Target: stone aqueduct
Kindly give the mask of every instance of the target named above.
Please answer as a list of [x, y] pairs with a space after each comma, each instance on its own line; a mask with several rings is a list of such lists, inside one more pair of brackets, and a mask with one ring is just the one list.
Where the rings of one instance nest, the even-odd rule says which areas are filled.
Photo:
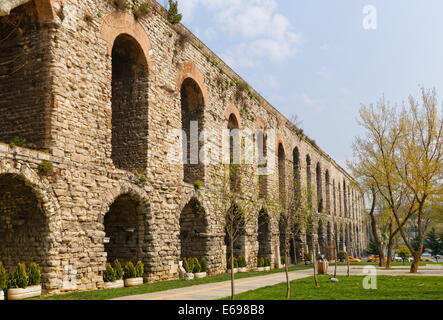
[[[211, 175], [212, 166], [168, 164], [167, 151], [174, 142], [167, 136], [170, 129], [179, 128], [189, 132], [188, 120], [198, 120], [201, 127], [223, 129], [228, 126], [277, 130], [276, 161], [284, 169], [287, 185], [295, 176], [303, 184], [309, 181], [324, 204], [320, 214], [325, 221], [316, 225], [314, 237], [323, 252], [330, 255], [334, 235], [338, 234], [340, 249], [346, 248], [358, 256], [366, 245], [363, 198], [358, 187], [347, 173], [254, 91], [240, 103], [236, 97], [235, 86], [229, 86], [240, 78], [201, 42], [180, 25], [171, 25], [164, 16], [164, 10], [152, 0], [150, 14], [136, 20], [130, 10], [117, 10], [109, 1], [75, 0], [31, 0], [0, 19], [0, 149], [0, 259], [10, 271], [17, 262], [37, 262], [41, 265], [44, 291], [48, 292], [94, 289], [102, 286], [106, 260], [142, 260], [145, 265], [145, 281], [178, 278], [178, 262], [184, 256], [207, 257], [210, 274], [225, 271], [226, 251], [224, 236], [213, 217], [211, 186], [216, 183]], [[280, 235], [278, 217], [274, 217], [266, 224], [253, 224], [240, 240], [238, 252], [247, 256], [249, 266], [255, 266], [257, 256], [271, 256], [273, 267], [280, 264]], [[296, 241], [296, 253], [300, 258], [308, 248], [305, 235], [302, 231]], [[8, 143], [18, 136], [27, 139], [30, 148], [10, 147]], [[43, 160], [53, 165], [52, 175], [42, 175], [38, 169]], [[268, 189], [279, 188], [277, 174], [266, 178]], [[196, 204], [207, 213], [198, 219], [194, 213]], [[192, 182], [198, 178], [204, 187], [196, 193]], [[147, 182], [142, 182], [135, 171], [146, 174]]]

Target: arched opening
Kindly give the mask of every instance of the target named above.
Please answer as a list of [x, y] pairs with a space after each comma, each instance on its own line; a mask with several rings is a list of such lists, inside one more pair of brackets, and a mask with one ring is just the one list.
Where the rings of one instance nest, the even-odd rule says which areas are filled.
[[312, 186], [311, 167], [311, 159], [309, 155], [307, 155], [306, 158], [306, 176], [307, 184], [308, 200], [308, 204], [312, 209]]
[[299, 151], [297, 147], [295, 147], [293, 151], [293, 176], [294, 182], [293, 180], [294, 186], [295, 198], [297, 202], [299, 201], [300, 197], [301, 188], [300, 169], [300, 156]]
[[0, 176], [0, 260], [4, 265], [7, 272], [11, 274], [18, 262], [25, 263], [27, 267], [33, 262], [39, 264], [42, 274], [42, 287], [49, 289], [49, 277], [48, 273], [51, 266], [49, 263], [49, 251], [54, 247], [50, 238], [50, 232], [47, 219], [43, 210], [42, 204], [31, 187], [21, 178], [11, 174], [4, 174]]
[[225, 241], [227, 260], [231, 257], [231, 243], [230, 234], [232, 234], [233, 246], [233, 256], [236, 257], [242, 256], [246, 256], [246, 225], [243, 211], [238, 205], [234, 203], [229, 209], [227, 213], [226, 218]]
[[285, 152], [282, 144], [280, 143], [278, 147], [278, 163], [279, 185], [279, 195], [280, 201], [282, 208], [286, 208], [286, 168], [285, 164], [286, 160]]
[[36, 1], [30, 1], [10, 11], [10, 15], [0, 16], [0, 142], [9, 143], [17, 137], [26, 141], [27, 146], [37, 149], [47, 148], [47, 136], [50, 119], [50, 108], [52, 101], [52, 96], [49, 92], [52, 77], [50, 73], [52, 60], [51, 43], [48, 39], [48, 26], [39, 23], [39, 19]]
[[204, 105], [205, 103], [201, 89], [195, 81], [190, 78], [186, 78], [183, 82], [181, 88], [181, 100], [182, 132], [184, 173], [184, 181], [188, 183], [192, 183], [197, 180], [204, 181], [204, 170], [203, 159], [199, 159], [199, 154], [203, 147], [203, 141], [200, 140], [200, 135], [203, 131], [204, 125]]
[[271, 257], [272, 253], [272, 247], [270, 229], [270, 220], [269, 216], [266, 211], [267, 210], [262, 209], [259, 214], [258, 221], [258, 232], [257, 239], [259, 247], [258, 252], [258, 257]]
[[347, 195], [346, 191], [347, 192], [345, 181], [343, 181], [343, 193], [344, 209], [344, 217], [348, 218], [348, 210], [347, 199], [348, 199]]
[[264, 197], [267, 196], [268, 183], [267, 162], [267, 136], [263, 130], [258, 130], [257, 134], [258, 154], [259, 154], [258, 161], [258, 165], [260, 173], [259, 180], [260, 196]]
[[323, 212], [323, 208], [324, 204], [323, 201], [322, 186], [322, 182], [321, 167], [320, 163], [317, 163], [316, 170], [316, 180], [317, 198], [318, 208], [317, 208], [319, 213]]
[[325, 254], [326, 253], [325, 246], [324, 232], [323, 223], [321, 219], [320, 219], [318, 223], [318, 228], [317, 232], [318, 238], [318, 247], [319, 251], [321, 254]]
[[328, 214], [332, 214], [332, 212], [330, 208], [330, 185], [329, 176], [329, 172], [327, 169], [325, 175], [326, 194], [326, 211]]
[[194, 198], [182, 209], [179, 222], [180, 224], [180, 257], [181, 259], [185, 258], [196, 257], [200, 259], [204, 257], [206, 258], [207, 250], [207, 240], [206, 242], [207, 224], [205, 214], [205, 210], [197, 199]]
[[140, 203], [127, 193], [118, 197], [111, 206], [104, 218], [105, 240], [105, 251], [107, 254], [107, 261], [112, 262], [117, 258], [123, 265], [130, 261], [135, 262], [142, 259], [143, 255], [144, 224], [143, 216]]
[[112, 159], [115, 167], [124, 170], [145, 172], [147, 168], [148, 118], [148, 68], [144, 53], [141, 47], [134, 38], [126, 34], [121, 34], [115, 40], [112, 51]]
[[232, 114], [229, 116], [227, 128], [230, 132], [229, 153], [229, 169], [231, 186], [231, 190], [237, 190], [240, 186], [240, 179], [238, 171], [238, 167], [241, 163], [241, 145], [239, 128], [239, 124], [238, 120], [234, 114]]

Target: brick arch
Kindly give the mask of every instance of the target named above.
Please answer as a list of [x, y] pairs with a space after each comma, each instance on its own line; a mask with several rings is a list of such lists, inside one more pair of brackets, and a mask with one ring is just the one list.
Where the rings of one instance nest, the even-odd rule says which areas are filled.
[[148, 68], [148, 75], [150, 79], [154, 74], [154, 69], [152, 55], [152, 48], [150, 40], [144, 29], [134, 18], [131, 14], [121, 11], [114, 11], [106, 16], [103, 21], [100, 30], [100, 37], [106, 41], [108, 55], [111, 56], [115, 39], [120, 35], [125, 34], [130, 36], [136, 40], [141, 48], [144, 54]]
[[137, 186], [127, 182], [122, 182], [117, 186], [109, 191], [103, 196], [104, 201], [101, 208], [99, 218], [99, 222], [103, 223], [105, 215], [110, 209], [113, 203], [121, 196], [127, 194], [132, 198], [138, 202], [140, 207], [144, 208], [143, 212], [150, 218], [148, 219], [154, 219], [154, 216], [150, 216], [150, 204], [149, 197], [145, 190]]
[[282, 135], [283, 134], [278, 133], [276, 139], [276, 149], [274, 149], [278, 152], [279, 146], [281, 143], [285, 156], [286, 159], [287, 157], [287, 155], [285, 141]]
[[242, 122], [240, 114], [236, 106], [231, 102], [230, 102], [227, 107], [226, 111], [225, 112], [225, 118], [228, 122], [230, 117], [233, 114], [236, 118], [238, 123], [239, 129], [242, 127]]
[[48, 183], [43, 181], [41, 177], [32, 169], [28, 165], [23, 165], [18, 169], [12, 161], [4, 160], [0, 162], [0, 176], [8, 174], [12, 175], [23, 181], [25, 185], [31, 188], [46, 218], [50, 232], [56, 236], [60, 234], [61, 222], [61, 216], [59, 203], [51, 187]]
[[194, 63], [188, 61], [185, 62], [180, 64], [178, 68], [176, 83], [176, 88], [177, 92], [181, 92], [181, 87], [184, 81], [188, 78], [190, 78], [196, 82], [200, 89], [202, 93], [205, 107], [208, 107], [209, 101], [206, 86], [204, 82], [204, 76]]

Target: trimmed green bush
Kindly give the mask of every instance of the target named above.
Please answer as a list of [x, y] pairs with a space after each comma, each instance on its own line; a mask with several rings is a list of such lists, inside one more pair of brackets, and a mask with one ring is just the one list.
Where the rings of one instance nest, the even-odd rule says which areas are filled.
[[127, 279], [136, 278], [137, 275], [135, 267], [132, 262], [129, 262], [125, 265], [124, 270], [124, 279]]
[[[234, 257], [233, 261], [234, 265], [234, 269], [237, 268], [238, 268], [238, 260]], [[228, 261], [227, 265], [227, 269], [231, 269], [231, 258], [229, 258]]]
[[338, 250], [337, 256], [338, 260], [342, 261], [346, 261], [347, 257], [347, 255], [345, 251], [341, 250], [339, 252]]
[[41, 274], [40, 270], [39, 265], [35, 263], [31, 263], [28, 269], [28, 275], [29, 281], [28, 285], [31, 286], [35, 286], [40, 284], [41, 278]]
[[114, 262], [114, 269], [113, 267], [115, 274], [115, 280], [122, 280], [124, 275], [124, 272], [122, 267], [118, 259], [117, 258]]
[[183, 258], [183, 268], [185, 269], [186, 273], [191, 273], [192, 269], [191, 270], [189, 262], [187, 258]]
[[106, 266], [106, 268], [103, 275], [104, 282], [114, 282], [116, 279], [116, 274], [114, 269], [113, 268], [110, 263], [107, 263]]
[[285, 265], [285, 256], [281, 256], [281, 264], [284, 265]]
[[144, 266], [142, 262], [140, 261], [138, 261], [135, 267], [136, 269], [136, 276], [139, 277], [143, 277], [144, 273]]
[[307, 261], [312, 261], [312, 254], [310, 253], [305, 253], [304, 256], [304, 260]]
[[197, 273], [201, 272], [201, 267], [199, 262], [197, 258], [192, 258], [192, 273]]
[[265, 267], [270, 267], [271, 265], [271, 261], [270, 257], [266, 257], [264, 261], [265, 261]]
[[207, 272], [207, 263], [205, 258], [202, 258], [200, 261], [201, 272]]
[[2, 290], [7, 287], [7, 274], [2, 262], [0, 262], [0, 290]]
[[29, 280], [28, 276], [26, 272], [26, 267], [24, 263], [18, 263], [9, 281], [10, 288], [25, 288], [28, 286]]
[[238, 264], [239, 268], [243, 268], [247, 267], [247, 264], [245, 256], [239, 256], [238, 259]]
[[11, 274], [7, 274], [6, 281], [6, 287], [7, 289], [14, 288], [18, 288], [15, 280], [14, 275], [12, 272]]
[[257, 262], [257, 266], [261, 268], [265, 266], [265, 262], [263, 257], [259, 257], [261, 258], [258, 258]]

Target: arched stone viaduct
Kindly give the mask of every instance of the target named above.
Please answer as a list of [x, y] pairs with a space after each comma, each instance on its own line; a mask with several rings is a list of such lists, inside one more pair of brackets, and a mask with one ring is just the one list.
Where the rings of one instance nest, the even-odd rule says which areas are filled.
[[[334, 237], [337, 233], [340, 247], [358, 256], [366, 245], [364, 226], [364, 204], [360, 190], [351, 177], [317, 146], [253, 90], [242, 84], [242, 79], [181, 25], [171, 25], [165, 17], [165, 11], [155, 2], [150, 1], [151, 9], [149, 14], [136, 20], [130, 10], [117, 10], [110, 1], [32, 0], [0, 18], [0, 159], [0, 259], [10, 271], [17, 262], [38, 262], [41, 267], [45, 292], [101, 288], [105, 262], [118, 258], [123, 262], [136, 259], [145, 262], [145, 282], [178, 277], [178, 263], [183, 256], [206, 257], [211, 274], [226, 271], [226, 249], [224, 236], [215, 219], [211, 186], [217, 184], [212, 175], [215, 165], [169, 163], [168, 153], [178, 140], [169, 134], [172, 129], [182, 129], [188, 136], [193, 134], [192, 121], [198, 121], [198, 130], [258, 129], [265, 134], [272, 129], [276, 132], [275, 159], [279, 169], [271, 176], [259, 177], [260, 189], [271, 191], [295, 183], [310, 184], [321, 203], [318, 208], [319, 223], [315, 225], [314, 240], [318, 242], [322, 253], [331, 255]], [[257, 223], [249, 227], [237, 250], [246, 256], [250, 267], [255, 267], [257, 256], [270, 256], [274, 267], [280, 264], [280, 235], [278, 217], [272, 217], [266, 226]], [[309, 248], [304, 231], [300, 229], [295, 250], [299, 260]], [[8, 144], [16, 137], [27, 139], [27, 148], [12, 147]], [[42, 163], [52, 163], [53, 173], [44, 176], [41, 171]], [[182, 149], [187, 157], [196, 151], [187, 144]], [[204, 186], [197, 192], [192, 184], [198, 179]], [[207, 141], [203, 138], [197, 146], [202, 147]], [[196, 207], [205, 214], [195, 215]]]

